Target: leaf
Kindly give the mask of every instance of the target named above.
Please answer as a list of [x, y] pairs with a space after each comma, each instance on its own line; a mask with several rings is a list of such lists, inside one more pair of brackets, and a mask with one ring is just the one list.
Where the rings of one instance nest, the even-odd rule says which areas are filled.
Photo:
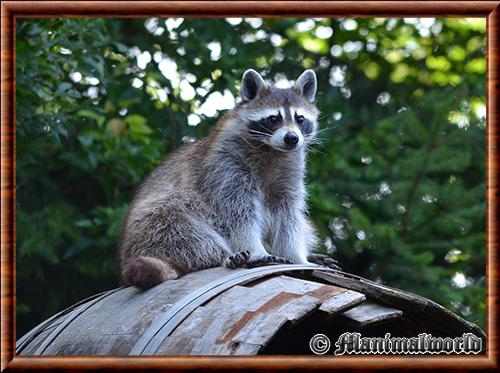
[[77, 112], [77, 116], [88, 118], [95, 120], [99, 126], [102, 126], [105, 120], [105, 117], [96, 112], [91, 110], [83, 109], [84, 110], [80, 110]]
[[141, 99], [138, 97], [133, 97], [129, 98], [120, 100], [119, 101], [118, 103], [120, 107], [127, 108], [135, 104], [137, 104], [141, 102]]
[[37, 95], [45, 101], [48, 102], [52, 101], [54, 98], [54, 97], [50, 91], [47, 88], [43, 87], [41, 88], [36, 88], [35, 91]]
[[79, 239], [66, 249], [65, 254], [64, 252], [63, 259], [65, 260], [69, 259], [75, 256], [81, 252], [92, 247], [93, 242], [94, 241], [86, 238], [87, 237], [83, 237]]
[[114, 43], [114, 44], [119, 52], [123, 53], [127, 53], [129, 52], [128, 48], [124, 44], [118, 42]]
[[146, 124], [146, 119], [142, 116], [135, 114], [131, 114], [133, 115], [130, 115], [125, 118], [125, 122], [129, 124], [131, 132], [138, 134], [150, 134], [153, 132], [151, 128]]
[[102, 57], [97, 55], [95, 56], [86, 56], [82, 57], [82, 60], [92, 67], [93, 72], [98, 72], [99, 80], [103, 81], [102, 80], [104, 76], [104, 61]]
[[60, 95], [68, 90], [72, 87], [72, 84], [68, 82], [62, 82], [58, 87], [56, 90], [56, 95]]
[[114, 119], [109, 120], [106, 125], [106, 130], [114, 136], [117, 137], [121, 135], [126, 132], [127, 129], [125, 124], [121, 119], [117, 118], [112, 118]]
[[92, 226], [92, 221], [88, 219], [84, 219], [75, 222], [74, 225], [81, 228], [88, 228]]

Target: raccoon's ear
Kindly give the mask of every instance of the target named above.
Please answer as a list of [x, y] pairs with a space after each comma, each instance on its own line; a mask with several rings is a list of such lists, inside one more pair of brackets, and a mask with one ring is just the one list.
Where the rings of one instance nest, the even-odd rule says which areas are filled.
[[267, 87], [267, 85], [259, 73], [252, 69], [247, 69], [242, 77], [240, 92], [240, 95], [243, 101], [246, 102], [252, 100], [258, 96], [260, 90]]
[[317, 82], [316, 75], [314, 71], [310, 69], [308, 69], [301, 74], [294, 85], [294, 89], [298, 91], [300, 94], [304, 95], [307, 100], [311, 102], [314, 101], [317, 88]]

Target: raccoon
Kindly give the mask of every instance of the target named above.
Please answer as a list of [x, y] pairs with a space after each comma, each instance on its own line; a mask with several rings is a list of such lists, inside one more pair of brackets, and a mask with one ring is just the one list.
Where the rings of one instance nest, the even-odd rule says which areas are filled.
[[118, 261], [122, 282], [143, 289], [147, 289], [168, 279], [173, 279], [193, 271], [224, 265], [230, 268], [255, 266], [270, 263], [317, 263], [336, 268], [335, 261], [325, 256], [311, 253], [318, 240], [312, 224], [307, 215], [305, 185], [304, 181], [307, 145], [314, 139], [318, 127], [317, 120], [319, 112], [314, 103], [317, 86], [316, 74], [311, 70], [304, 71], [291, 88], [278, 88], [267, 82], [252, 68], [243, 74], [240, 90], [240, 102], [223, 116], [206, 138], [184, 146], [170, 154], [145, 180], [137, 191], [124, 222], [118, 252]]

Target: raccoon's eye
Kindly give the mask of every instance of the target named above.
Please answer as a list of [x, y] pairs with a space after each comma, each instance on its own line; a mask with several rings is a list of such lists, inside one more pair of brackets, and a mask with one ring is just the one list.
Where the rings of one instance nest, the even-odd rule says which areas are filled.
[[269, 115], [268, 119], [270, 122], [270, 123], [274, 124], [278, 123], [279, 119], [279, 117], [274, 115], [270, 116]]
[[303, 124], [304, 122], [304, 117], [301, 115], [297, 115], [296, 114], [295, 119], [298, 124]]

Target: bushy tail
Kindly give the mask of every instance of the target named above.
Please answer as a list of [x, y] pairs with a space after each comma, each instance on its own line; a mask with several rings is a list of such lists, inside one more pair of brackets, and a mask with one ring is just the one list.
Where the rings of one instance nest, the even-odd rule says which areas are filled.
[[143, 290], [146, 290], [167, 280], [175, 279], [181, 276], [182, 274], [172, 261], [167, 258], [141, 256], [128, 258], [122, 265], [121, 276], [124, 284], [130, 286], [135, 286]]

